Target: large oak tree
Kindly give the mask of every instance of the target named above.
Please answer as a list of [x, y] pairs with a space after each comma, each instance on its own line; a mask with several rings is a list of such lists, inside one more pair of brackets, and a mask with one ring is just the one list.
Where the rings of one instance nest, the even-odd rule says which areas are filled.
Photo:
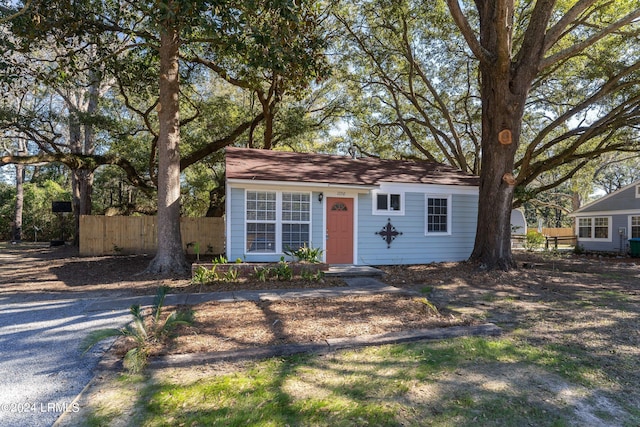
[[[123, 58], [122, 53], [130, 49], [136, 49], [159, 56], [158, 100], [156, 104], [157, 120], [150, 116], [154, 108], [131, 109], [142, 117], [152, 137], [149, 175], [158, 187], [158, 251], [148, 270], [154, 273], [184, 272], [188, 269], [182, 248], [179, 227], [180, 211], [180, 171], [234, 141], [244, 131], [254, 132], [258, 124], [264, 121], [263, 140], [267, 148], [273, 146], [275, 116], [279, 105], [285, 95], [302, 91], [313, 78], [326, 72], [321, 52], [324, 42], [318, 30], [318, 8], [314, 2], [296, 2], [287, 0], [222, 1], [151, 0], [144, 2], [85, 0], [72, 2], [61, 0], [45, 2], [34, 1], [32, 9], [25, 8], [11, 16], [23, 21], [21, 37], [28, 41], [46, 37], [63, 46], [68, 39], [85, 34], [116, 34], [119, 40], [128, 40], [130, 44], [115, 51], [108, 51], [104, 63], [109, 62], [109, 57]], [[179, 65], [185, 61], [208, 68], [228, 83], [253, 92], [260, 103], [262, 112], [239, 126], [227, 136], [195, 149], [182, 159], [180, 155], [180, 96]], [[58, 160], [70, 166], [89, 168], [108, 163], [128, 166], [129, 177], [146, 184], [126, 160], [115, 155], [90, 156], [65, 152], [58, 152], [39, 156], [39, 160]], [[4, 156], [2, 163], [28, 163], [34, 159]], [[127, 106], [131, 107], [130, 98], [122, 91]], [[24, 25], [26, 19], [32, 19], [35, 26]], [[157, 153], [157, 170], [154, 165]], [[117, 78], [117, 70], [111, 70]]]
[[353, 101], [348, 137], [370, 153], [440, 161], [481, 176], [480, 207], [476, 245], [472, 258], [488, 267], [510, 268], [513, 264], [510, 248], [509, 210], [572, 179], [582, 167], [607, 152], [638, 151], [638, 126], [640, 119], [639, 5], [637, 0], [611, 2], [596, 0], [572, 2], [550, 1], [524, 2], [501, 0], [482, 1], [444, 0], [439, 1], [399, 0], [392, 2], [374, 0], [346, 4], [335, 16], [345, 29], [344, 41], [339, 50]]
[[[526, 7], [513, 0], [477, 0], [472, 4], [465, 2], [461, 5], [459, 0], [447, 0], [450, 12], [474, 56], [479, 62], [481, 81], [482, 121], [480, 191], [478, 222], [475, 245], [471, 258], [490, 268], [496, 267], [507, 269], [514, 265], [510, 247], [510, 214], [517, 178], [514, 174], [516, 168], [515, 161], [522, 133], [523, 119], [532, 86], [540, 74], [553, 72], [572, 58], [582, 55], [589, 55], [589, 50], [600, 43], [605, 43], [608, 37], [621, 40], [625, 37], [637, 37], [640, 13], [637, 1], [613, 2], [594, 0], [581, 0], [568, 5], [554, 0], [540, 0]], [[608, 81], [596, 83], [596, 94], [608, 85], [614, 85], [640, 68], [639, 54], [638, 50], [629, 52], [621, 52], [620, 63]], [[553, 149], [553, 144], [528, 145], [523, 161], [527, 162], [535, 150]], [[637, 108], [637, 100], [630, 99], [621, 106], [620, 116], [627, 107]], [[477, 26], [473, 28], [467, 16], [472, 12], [477, 13]], [[603, 119], [596, 116], [592, 121]], [[577, 143], [574, 152], [580, 147]]]

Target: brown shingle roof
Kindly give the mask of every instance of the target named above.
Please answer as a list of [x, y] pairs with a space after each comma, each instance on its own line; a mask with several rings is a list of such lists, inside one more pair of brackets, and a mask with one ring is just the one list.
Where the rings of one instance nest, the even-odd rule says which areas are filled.
[[318, 183], [352, 185], [378, 185], [383, 182], [390, 183], [414, 183], [448, 185], [478, 186], [479, 178], [446, 165], [432, 162], [420, 162], [397, 160], [383, 160], [375, 158], [360, 158], [356, 159], [346, 156], [318, 154], [311, 154], [228, 147], [226, 151], [226, 179]]

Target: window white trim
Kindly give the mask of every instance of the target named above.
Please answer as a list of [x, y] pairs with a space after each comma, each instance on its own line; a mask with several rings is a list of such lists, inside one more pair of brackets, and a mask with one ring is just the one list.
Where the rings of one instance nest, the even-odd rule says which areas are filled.
[[635, 190], [635, 198], [640, 198], [640, 185], [636, 185]]
[[[372, 204], [372, 215], [397, 216], [403, 216], [405, 212], [405, 193], [401, 191], [390, 191], [374, 190], [371, 192]], [[387, 209], [378, 209], [378, 196], [387, 196]], [[397, 209], [394, 209], [394, 204], [391, 204], [399, 198]]]
[[[282, 255], [284, 250], [283, 245], [283, 224], [308, 224], [309, 232], [309, 240], [308, 245], [312, 246], [312, 206], [313, 200], [311, 192], [290, 190], [280, 191], [275, 190], [255, 189], [245, 189], [244, 200], [243, 225], [243, 252], [248, 255]], [[247, 194], [251, 192], [266, 193], [275, 193], [276, 197], [275, 202], [275, 220], [247, 220], [248, 200]], [[248, 223], [264, 223], [275, 224], [275, 246], [273, 251], [251, 251], [247, 244], [248, 234]], [[309, 221], [299, 220], [283, 220], [283, 193], [292, 194], [306, 194], [309, 198]]]
[[[424, 225], [425, 229], [425, 236], [444, 236], [452, 234], [452, 218], [453, 214], [452, 203], [452, 194], [425, 194], [425, 199], [424, 203], [425, 209]], [[440, 231], [429, 231], [429, 199], [446, 199], [446, 232]]]
[[[613, 242], [612, 229], [612, 225], [613, 221], [611, 216], [579, 216], [576, 225], [576, 233], [579, 241], [592, 242]], [[594, 237], [596, 234], [596, 228], [600, 228], [595, 225], [599, 219], [607, 219], [607, 238], [598, 238]], [[590, 237], [580, 237], [580, 220], [590, 220]]]
[[636, 223], [640, 224], [640, 214], [636, 214], [638, 215], [630, 215], [628, 216], [628, 220], [627, 237], [630, 238], [634, 238], [633, 230], [635, 227], [638, 235], [634, 237], [640, 237], [640, 230], [637, 229], [640, 228], [640, 225], [633, 225], [633, 219], [636, 218]]

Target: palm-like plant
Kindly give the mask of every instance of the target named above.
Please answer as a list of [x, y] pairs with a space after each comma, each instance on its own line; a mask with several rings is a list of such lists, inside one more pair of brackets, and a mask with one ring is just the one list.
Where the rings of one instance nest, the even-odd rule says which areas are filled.
[[126, 353], [123, 363], [125, 368], [131, 373], [138, 373], [142, 371], [148, 362], [150, 346], [155, 343], [160, 342], [162, 338], [176, 326], [190, 324], [194, 321], [192, 311], [173, 312], [162, 322], [162, 311], [168, 287], [162, 286], [158, 290], [154, 299], [150, 315], [145, 315], [139, 304], [134, 304], [129, 308], [134, 321], [122, 328], [110, 328], [93, 331], [81, 342], [80, 349], [84, 354], [98, 343], [108, 338], [122, 336], [134, 341], [134, 347]]

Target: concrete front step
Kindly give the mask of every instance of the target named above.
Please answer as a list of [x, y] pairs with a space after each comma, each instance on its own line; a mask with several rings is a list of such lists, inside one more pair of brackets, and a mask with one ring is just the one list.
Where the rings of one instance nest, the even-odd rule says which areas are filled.
[[330, 265], [328, 270], [325, 272], [325, 276], [342, 277], [354, 277], [363, 276], [370, 277], [381, 276], [385, 274], [383, 271], [378, 269], [374, 267], [361, 265]]

